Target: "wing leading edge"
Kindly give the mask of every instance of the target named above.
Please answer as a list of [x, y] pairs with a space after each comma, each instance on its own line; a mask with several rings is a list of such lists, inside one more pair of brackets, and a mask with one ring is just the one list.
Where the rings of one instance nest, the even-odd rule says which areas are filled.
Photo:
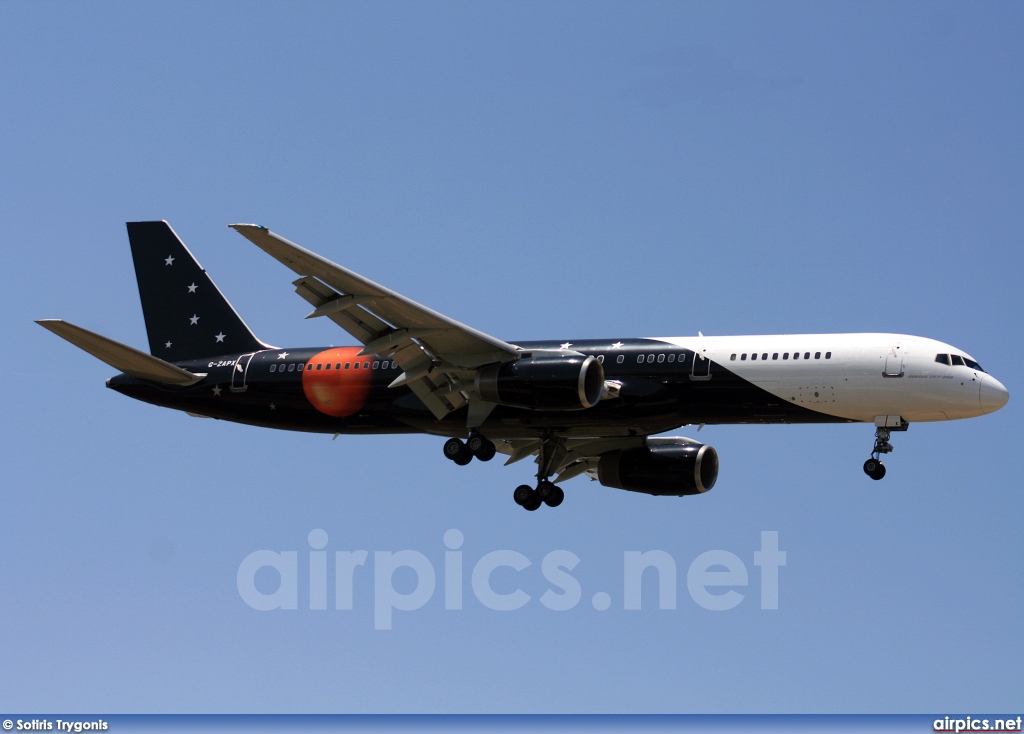
[[483, 365], [516, 359], [519, 348], [447, 317], [299, 246], [258, 225], [234, 224], [229, 226], [302, 277], [295, 281], [296, 292], [315, 308], [307, 318], [327, 316], [364, 345], [363, 353], [390, 356], [402, 367], [403, 373], [392, 385], [408, 385], [438, 419], [465, 405], [470, 404], [470, 424], [482, 421], [494, 406], [477, 397], [474, 384], [476, 370]]

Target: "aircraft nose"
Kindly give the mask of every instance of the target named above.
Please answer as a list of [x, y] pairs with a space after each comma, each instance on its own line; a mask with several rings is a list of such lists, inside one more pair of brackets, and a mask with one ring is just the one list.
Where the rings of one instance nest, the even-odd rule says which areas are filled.
[[1008, 401], [1009, 396], [1008, 391], [999, 381], [989, 375], [985, 375], [980, 386], [980, 402], [982, 410], [986, 413], [991, 413], [1003, 407]]

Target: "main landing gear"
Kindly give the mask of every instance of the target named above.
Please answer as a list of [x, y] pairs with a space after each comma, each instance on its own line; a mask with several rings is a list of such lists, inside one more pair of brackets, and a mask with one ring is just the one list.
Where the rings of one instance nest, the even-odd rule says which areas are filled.
[[[551, 507], [558, 507], [564, 500], [564, 491], [550, 479], [559, 463], [566, 455], [565, 440], [546, 434], [541, 440], [537, 461], [538, 467], [536, 488], [524, 484], [515, 489], [513, 499], [519, 505], [529, 511], [535, 511], [545, 504]], [[465, 465], [471, 462], [474, 457], [482, 461], [488, 461], [493, 458], [496, 452], [496, 446], [488, 439], [474, 431], [466, 442], [458, 438], [449, 438], [444, 445], [444, 455], [458, 465]]]
[[555, 438], [553, 434], [548, 433], [543, 436], [537, 458], [538, 469], [536, 489], [524, 484], [516, 488], [513, 494], [514, 501], [528, 511], [535, 511], [543, 504], [553, 507], [559, 506], [564, 501], [564, 491], [549, 479], [559, 463], [565, 457], [566, 451], [564, 439]]
[[904, 422], [899, 428], [880, 427], [876, 427], [875, 440], [871, 458], [866, 461], [863, 466], [863, 470], [868, 476], [874, 480], [880, 480], [886, 475], [886, 469], [880, 459], [881, 454], [886, 454], [893, 451], [893, 447], [889, 441], [892, 430], [897, 430], [906, 431], [908, 425]]
[[450, 438], [445, 442], [443, 450], [446, 457], [459, 465], [467, 465], [474, 457], [481, 461], [490, 461], [496, 453], [496, 447], [492, 442], [478, 433], [472, 433], [468, 441], [464, 442], [458, 438]]

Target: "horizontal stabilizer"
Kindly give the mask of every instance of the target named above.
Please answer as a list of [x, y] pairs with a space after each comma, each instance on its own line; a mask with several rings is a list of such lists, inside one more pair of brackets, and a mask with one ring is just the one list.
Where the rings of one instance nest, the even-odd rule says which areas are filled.
[[60, 319], [46, 319], [35, 322], [109, 365], [133, 377], [168, 384], [184, 386], [193, 384], [201, 380], [206, 374], [195, 374], [155, 357]]

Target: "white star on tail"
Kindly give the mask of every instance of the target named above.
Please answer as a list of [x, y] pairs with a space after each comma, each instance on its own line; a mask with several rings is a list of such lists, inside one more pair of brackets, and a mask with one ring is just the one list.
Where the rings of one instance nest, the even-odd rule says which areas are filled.
[[215, 385], [212, 390], [214, 395], [216, 396], [220, 396], [221, 392], [221, 387], [220, 389], [219, 385]]
[[219, 343], [223, 342], [226, 335], [222, 332], [221, 332], [216, 335], [215, 336], [216, 342]]
[[193, 294], [195, 293], [197, 289], [197, 285], [194, 283], [188, 286], [188, 293]]
[[165, 344], [165, 348], [171, 348], [172, 344], [172, 342], [171, 341], [167, 341]]
[[193, 315], [190, 319], [190, 325], [197, 325], [197, 323], [199, 319], [198, 315]]
[[171, 266], [173, 263], [175, 259], [174, 257], [169, 255], [164, 261], [166, 266]]

